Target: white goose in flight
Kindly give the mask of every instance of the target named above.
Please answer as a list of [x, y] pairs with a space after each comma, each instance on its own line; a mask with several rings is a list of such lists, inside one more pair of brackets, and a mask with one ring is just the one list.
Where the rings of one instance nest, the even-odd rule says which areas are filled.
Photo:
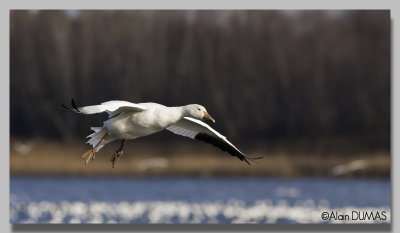
[[94, 133], [88, 136], [90, 139], [87, 143], [94, 147], [81, 156], [85, 161], [85, 166], [90, 160], [95, 159], [95, 154], [105, 145], [116, 140], [122, 140], [120, 147], [111, 158], [112, 165], [113, 169], [123, 153], [123, 148], [126, 141], [130, 139], [134, 139], [152, 134], [160, 131], [166, 129], [176, 134], [203, 141], [209, 143], [250, 164], [248, 160], [260, 159], [263, 157], [248, 157], [239, 150], [222, 135], [201, 120], [206, 119], [215, 123], [215, 120], [209, 115], [204, 107], [198, 104], [194, 104], [178, 107], [169, 107], [155, 103], [143, 103], [137, 104], [125, 101], [114, 100], [91, 106], [77, 107], [74, 100], [71, 101], [72, 109], [62, 104], [62, 107], [69, 111], [82, 114], [94, 114], [106, 112], [109, 114], [109, 118], [103, 123], [103, 127], [91, 127]]

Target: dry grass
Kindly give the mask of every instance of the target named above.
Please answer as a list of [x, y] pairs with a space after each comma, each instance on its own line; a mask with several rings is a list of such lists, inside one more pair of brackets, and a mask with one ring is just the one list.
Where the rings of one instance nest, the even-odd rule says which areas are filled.
[[315, 151], [306, 153], [301, 150], [285, 149], [281, 146], [267, 147], [262, 144], [256, 144], [242, 148], [250, 155], [264, 155], [264, 159], [256, 161], [253, 165], [249, 166], [245, 163], [211, 146], [199, 143], [165, 144], [159, 144], [155, 146], [151, 143], [138, 142], [128, 143], [120, 160], [115, 169], [111, 168], [110, 157], [118, 146], [114, 144], [107, 146], [96, 155], [96, 159], [85, 166], [81, 155], [90, 148], [82, 143], [63, 144], [58, 142], [36, 141], [31, 151], [24, 155], [16, 151], [13, 142], [11, 144], [10, 167], [12, 175], [74, 175], [94, 176], [98, 175], [117, 176], [278, 176], [282, 177], [329, 176], [332, 168], [338, 165], [361, 159], [367, 162], [367, 168], [349, 173], [345, 176], [363, 176], [390, 177], [390, 156], [387, 152], [373, 151], [366, 153], [359, 151], [348, 153], [341, 153], [333, 152], [327, 153]]

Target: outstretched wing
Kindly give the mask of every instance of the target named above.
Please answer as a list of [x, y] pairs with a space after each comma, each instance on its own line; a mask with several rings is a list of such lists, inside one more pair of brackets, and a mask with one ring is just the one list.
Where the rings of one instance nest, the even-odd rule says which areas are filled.
[[199, 120], [194, 119], [189, 117], [185, 117], [179, 121], [175, 124], [166, 129], [176, 134], [194, 139], [200, 140], [211, 144], [232, 155], [238, 158], [242, 161], [244, 161], [250, 164], [248, 160], [254, 160], [264, 158], [262, 157], [249, 157], [244, 154], [239, 150], [222, 135], [205, 123]]
[[148, 109], [144, 106], [126, 101], [121, 101], [115, 100], [102, 103], [99, 105], [86, 106], [82, 107], [77, 107], [74, 100], [72, 98], [71, 102], [72, 108], [68, 107], [63, 104], [61, 106], [67, 110], [70, 111], [83, 114], [95, 114], [105, 112], [109, 113], [110, 118], [111, 117], [115, 116], [121, 112], [126, 111], [126, 112], [131, 111], [135, 111], [139, 112]]

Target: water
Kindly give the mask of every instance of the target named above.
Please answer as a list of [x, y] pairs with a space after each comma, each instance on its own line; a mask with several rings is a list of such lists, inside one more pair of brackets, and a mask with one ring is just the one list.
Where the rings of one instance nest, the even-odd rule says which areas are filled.
[[[207, 179], [185, 178], [44, 178], [12, 177], [10, 188], [10, 222], [15, 223], [327, 223], [376, 223], [390, 223], [390, 212], [391, 198], [390, 180], [322, 179], [278, 179], [256, 178], [213, 178]], [[332, 217], [325, 221], [321, 219], [321, 215], [325, 210]], [[360, 220], [365, 213], [372, 216]], [[340, 218], [348, 214], [351, 219]]]

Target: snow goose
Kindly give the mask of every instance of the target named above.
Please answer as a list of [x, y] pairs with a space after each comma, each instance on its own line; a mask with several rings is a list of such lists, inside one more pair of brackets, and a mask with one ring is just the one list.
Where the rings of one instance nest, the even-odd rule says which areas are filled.
[[248, 157], [239, 150], [222, 135], [201, 120], [209, 120], [215, 123], [215, 120], [211, 117], [203, 106], [195, 104], [177, 107], [169, 107], [155, 103], [143, 103], [137, 104], [125, 101], [121, 101], [115, 100], [102, 103], [98, 105], [79, 107], [75, 104], [74, 100], [71, 100], [72, 107], [68, 107], [62, 104], [62, 107], [69, 111], [81, 114], [94, 114], [106, 112], [109, 114], [109, 118], [104, 122], [102, 127], [92, 127], [93, 133], [87, 137], [91, 139], [87, 143], [93, 146], [93, 148], [84, 153], [82, 157], [85, 161], [85, 166], [91, 160], [95, 159], [95, 154], [105, 145], [116, 140], [122, 140], [119, 148], [110, 159], [113, 169], [123, 153], [123, 148], [126, 141], [130, 139], [134, 139], [155, 133], [165, 129], [179, 135], [203, 141], [211, 144], [249, 164], [249, 160], [259, 159], [263, 157]]

